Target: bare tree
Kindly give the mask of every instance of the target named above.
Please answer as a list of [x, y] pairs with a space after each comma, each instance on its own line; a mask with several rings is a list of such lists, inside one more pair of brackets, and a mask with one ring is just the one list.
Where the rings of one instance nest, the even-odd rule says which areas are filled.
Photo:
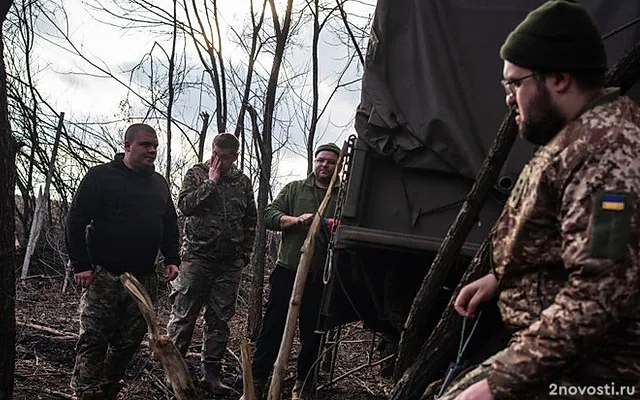
[[172, 137], [171, 133], [172, 119], [172, 112], [174, 101], [175, 92], [174, 83], [175, 57], [176, 51], [177, 29], [177, 0], [173, 0], [173, 28], [171, 54], [169, 59], [168, 74], [168, 92], [167, 119], [166, 131], [167, 137], [166, 169], [165, 174], [167, 182], [170, 182], [171, 172], [171, 155]]
[[2, 26], [14, 1], [10, 0], [0, 4], [0, 327], [0, 352], [3, 356], [0, 366], [0, 398], [9, 400], [13, 398], [15, 358], [15, 237], [14, 213], [15, 201], [14, 195], [15, 179], [15, 156], [17, 148], [16, 141], [12, 138], [8, 112], [7, 85], [7, 78], [4, 61], [4, 40]]

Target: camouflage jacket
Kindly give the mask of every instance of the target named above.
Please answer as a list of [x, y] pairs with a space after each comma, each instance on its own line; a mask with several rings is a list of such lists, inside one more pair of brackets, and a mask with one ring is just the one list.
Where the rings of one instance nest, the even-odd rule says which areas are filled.
[[183, 181], [178, 201], [178, 207], [185, 217], [183, 241], [182, 247], [183, 259], [187, 260], [195, 257], [214, 260], [244, 259], [247, 264], [251, 253], [254, 241], [257, 215], [252, 185], [249, 178], [240, 171], [234, 167], [216, 184], [208, 178], [209, 166], [207, 162], [196, 165], [188, 170]]
[[551, 383], [570, 382], [575, 385], [595, 385], [615, 382], [617, 386], [640, 382], [640, 297], [639, 232], [640, 209], [635, 204], [640, 187], [640, 108], [627, 98], [620, 98], [617, 91], [605, 96], [564, 127], [551, 142], [539, 150], [523, 170], [497, 224], [492, 242], [494, 271], [499, 283], [499, 304], [505, 324], [517, 331], [505, 352], [495, 359], [488, 376], [489, 386], [496, 399], [522, 399], [535, 392], [548, 392]]

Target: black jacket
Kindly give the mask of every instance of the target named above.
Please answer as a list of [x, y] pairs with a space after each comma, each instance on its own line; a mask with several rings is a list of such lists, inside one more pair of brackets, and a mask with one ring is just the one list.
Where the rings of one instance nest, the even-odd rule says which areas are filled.
[[137, 275], [153, 272], [158, 250], [162, 251], [167, 265], [173, 264], [180, 265], [177, 217], [167, 182], [161, 175], [155, 172], [143, 174], [134, 171], [125, 166], [120, 153], [112, 162], [93, 167], [87, 173], [80, 184], [74, 198], [72, 206], [67, 218], [66, 237], [67, 250], [75, 272], [80, 272], [92, 269], [93, 265], [98, 265], [115, 274], [130, 272]]

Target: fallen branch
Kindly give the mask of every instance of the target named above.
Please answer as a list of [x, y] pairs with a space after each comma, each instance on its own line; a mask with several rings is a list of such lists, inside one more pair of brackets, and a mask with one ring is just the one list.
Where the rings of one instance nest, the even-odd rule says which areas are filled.
[[164, 382], [148, 370], [144, 370], [143, 372], [149, 377], [151, 381], [156, 387], [157, 388], [167, 396], [169, 397], [173, 397], [173, 395], [172, 391], [168, 388]]
[[315, 245], [315, 238], [319, 228], [326, 209], [331, 198], [333, 187], [342, 168], [343, 161], [347, 146], [347, 142], [345, 142], [339, 156], [338, 161], [325, 195], [314, 217], [301, 250], [301, 255], [296, 274], [289, 306], [285, 328], [278, 355], [274, 366], [274, 370], [268, 394], [268, 400], [279, 400], [285, 373], [290, 354], [297, 321], [310, 265], [313, 257]]
[[155, 314], [153, 304], [146, 290], [134, 276], [128, 273], [126, 273], [120, 276], [120, 280], [133, 298], [138, 306], [148, 326], [150, 346], [154, 353], [160, 360], [167, 376], [171, 382], [172, 388], [178, 400], [194, 400], [199, 398], [183, 357], [180, 354], [172, 340], [166, 335], [160, 333], [160, 329]]
[[238, 364], [238, 365], [242, 366], [242, 362], [243, 362], [240, 357], [238, 357], [230, 348], [226, 348], [227, 352], [235, 359]]
[[36, 330], [46, 332], [59, 336], [61, 336], [55, 339], [78, 339], [78, 334], [70, 332], [66, 332], [49, 327], [41, 325], [26, 322], [16, 321], [16, 325], [29, 328]]
[[75, 399], [75, 397], [69, 394], [53, 390], [49, 389], [45, 387], [40, 387], [42, 388], [38, 389], [45, 393], [49, 394], [63, 398], [70, 399]]
[[370, 368], [377, 365], [381, 364], [395, 357], [395, 353], [374, 362], [361, 365], [346, 372], [336, 378], [325, 384], [319, 386], [317, 390], [320, 390], [334, 384], [343, 379], [352, 375], [357, 372], [362, 370], [366, 368]]

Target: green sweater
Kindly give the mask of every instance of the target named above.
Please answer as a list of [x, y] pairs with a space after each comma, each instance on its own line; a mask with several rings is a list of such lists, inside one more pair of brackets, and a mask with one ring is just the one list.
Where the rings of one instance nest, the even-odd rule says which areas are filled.
[[[273, 230], [280, 230], [279, 221], [283, 215], [298, 216], [307, 213], [316, 213], [326, 193], [325, 189], [318, 188], [314, 182], [314, 175], [313, 173], [304, 180], [290, 182], [282, 189], [274, 201], [265, 208], [265, 223], [267, 228]], [[295, 226], [283, 231], [278, 253], [277, 264], [288, 269], [296, 271], [301, 254], [301, 249], [308, 231], [309, 226]], [[336, 183], [333, 189], [331, 198], [323, 217], [330, 218], [334, 216], [339, 187]]]

